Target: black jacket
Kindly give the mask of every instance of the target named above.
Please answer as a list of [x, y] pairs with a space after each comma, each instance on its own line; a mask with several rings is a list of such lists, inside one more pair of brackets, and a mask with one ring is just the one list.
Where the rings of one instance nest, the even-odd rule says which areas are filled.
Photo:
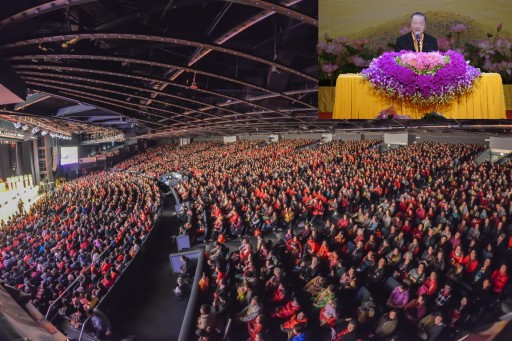
[[[395, 47], [395, 51], [398, 52], [403, 51], [401, 50], [415, 51], [413, 38], [410, 32], [397, 38]], [[425, 33], [424, 32], [423, 45], [422, 52], [427, 52], [438, 51], [438, 46], [437, 39]]]

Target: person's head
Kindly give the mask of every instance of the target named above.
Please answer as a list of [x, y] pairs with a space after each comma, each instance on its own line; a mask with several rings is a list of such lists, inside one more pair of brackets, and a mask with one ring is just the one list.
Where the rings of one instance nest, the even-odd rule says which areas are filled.
[[505, 274], [507, 271], [507, 266], [506, 264], [502, 264], [500, 267], [500, 273]]
[[423, 304], [425, 301], [426, 295], [419, 295], [417, 301], [419, 304]]
[[203, 315], [209, 314], [211, 310], [209, 305], [205, 304], [203, 304], [200, 309], [201, 314], [205, 314]]
[[462, 297], [460, 302], [461, 306], [466, 306], [468, 304], [468, 300], [466, 296], [464, 296]]
[[260, 300], [258, 296], [256, 296], [252, 298], [251, 303], [253, 305], [258, 305], [260, 304]]
[[357, 323], [355, 319], [351, 319], [348, 323], [348, 324], [347, 328], [349, 332], [351, 332], [355, 330], [357, 325]]
[[395, 310], [391, 310], [389, 313], [389, 319], [391, 320], [395, 320], [397, 316], [397, 312]]
[[443, 320], [443, 318], [441, 314], [436, 314], [435, 317], [434, 323], [437, 325], [441, 324]]
[[301, 323], [300, 323], [293, 327], [293, 331], [292, 329], [294, 335], [300, 335], [304, 332], [305, 328], [305, 325]]

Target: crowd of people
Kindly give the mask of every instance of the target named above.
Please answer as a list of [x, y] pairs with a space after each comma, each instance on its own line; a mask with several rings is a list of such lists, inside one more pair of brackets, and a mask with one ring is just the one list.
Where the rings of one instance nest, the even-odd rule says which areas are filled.
[[[383, 339], [408, 339], [412, 330], [425, 339], [434, 340], [452, 336], [471, 321], [477, 321], [485, 310], [497, 304], [509, 291], [507, 262], [511, 260], [512, 245], [511, 228], [512, 203], [511, 199], [512, 165], [475, 164], [473, 160], [485, 146], [462, 144], [421, 143], [379, 153], [378, 141], [333, 142], [321, 145], [307, 140], [291, 140], [270, 144], [244, 142], [226, 146], [205, 143], [167, 151], [161, 146], [153, 158], [165, 157], [174, 162], [166, 170], [182, 170], [189, 177], [175, 188], [188, 205], [186, 222], [182, 232], [214, 242], [214, 248], [207, 254], [208, 264], [200, 284], [207, 301], [201, 307], [196, 332], [200, 340], [215, 340], [230, 318], [236, 326], [245, 325], [248, 340], [283, 339], [302, 340], [310, 333], [325, 333], [328, 340]], [[140, 160], [129, 166], [141, 171], [156, 171], [149, 158], [142, 156]], [[238, 250], [231, 250], [222, 242], [239, 238], [242, 242]], [[251, 244], [249, 236], [256, 236], [256, 242]], [[281, 339], [275, 332], [283, 331]]]
[[[198, 340], [217, 340], [230, 319], [233, 332], [252, 340], [302, 340], [306, 339], [345, 340], [367, 339], [372, 340], [410, 339], [412, 334], [431, 340], [450, 338], [473, 321], [477, 321], [509, 294], [510, 284], [507, 265], [512, 259], [512, 203], [511, 198], [512, 164], [477, 164], [472, 160], [486, 148], [480, 145], [435, 143], [428, 142], [382, 151], [378, 148], [381, 141], [338, 141], [322, 144], [317, 141], [296, 139], [272, 143], [248, 141], [225, 145], [215, 142], [195, 143], [181, 147], [161, 145], [115, 166], [120, 171], [96, 174], [70, 182], [44, 197], [27, 212], [0, 224], [2, 231], [0, 273], [3, 280], [32, 295], [35, 305], [43, 311], [80, 275], [81, 281], [71, 297], [63, 302], [59, 310], [77, 323], [113, 284], [127, 262], [137, 251], [155, 220], [154, 210], [160, 200], [155, 181], [135, 174], [157, 177], [172, 172], [181, 172], [186, 176], [175, 188], [185, 205], [185, 222], [181, 232], [189, 234], [193, 243], [205, 242], [212, 246], [199, 286], [202, 294], [196, 333]], [[112, 246], [100, 263], [90, 266], [108, 246]]]
[[[152, 227], [160, 204], [160, 193], [153, 179], [133, 173], [123, 172], [100, 172], [65, 183], [54, 191], [44, 194], [28, 211], [13, 215], [6, 221], [0, 221], [1, 238], [0, 243], [0, 279], [6, 283], [31, 296], [32, 303], [45, 315], [50, 307], [61, 294], [63, 298], [56, 302], [50, 314], [50, 318], [58, 314], [69, 320], [72, 326], [78, 328], [87, 316], [114, 284], [128, 263], [136, 254]], [[67, 294], [62, 295], [72, 285]]]

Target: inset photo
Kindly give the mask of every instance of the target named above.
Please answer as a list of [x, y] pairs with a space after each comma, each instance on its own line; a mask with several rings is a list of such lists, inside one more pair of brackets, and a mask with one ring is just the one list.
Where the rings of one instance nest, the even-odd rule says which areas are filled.
[[317, 48], [319, 88], [319, 119], [326, 119], [456, 119], [512, 119], [512, 48], [510, 16], [512, 12], [512, 2], [497, 0], [481, 1], [469, 0], [414, 2], [403, 0], [380, 2], [370, 0], [350, 1], [319, 1], [319, 34]]

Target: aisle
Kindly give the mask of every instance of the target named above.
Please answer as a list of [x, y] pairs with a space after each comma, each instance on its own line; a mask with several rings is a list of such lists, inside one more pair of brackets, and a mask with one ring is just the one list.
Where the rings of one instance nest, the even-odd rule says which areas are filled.
[[177, 340], [187, 302], [177, 300], [173, 292], [176, 280], [173, 276], [168, 256], [172, 251], [170, 237], [177, 233], [176, 223], [177, 219], [170, 208], [175, 204], [167, 200], [160, 218], [154, 228], [151, 248], [147, 248], [140, 254], [141, 258], [134, 268], [127, 269], [114, 291], [110, 293], [109, 301], [105, 303], [104, 309], [111, 320], [115, 338], [120, 339], [130, 336], [136, 336], [135, 340]]

